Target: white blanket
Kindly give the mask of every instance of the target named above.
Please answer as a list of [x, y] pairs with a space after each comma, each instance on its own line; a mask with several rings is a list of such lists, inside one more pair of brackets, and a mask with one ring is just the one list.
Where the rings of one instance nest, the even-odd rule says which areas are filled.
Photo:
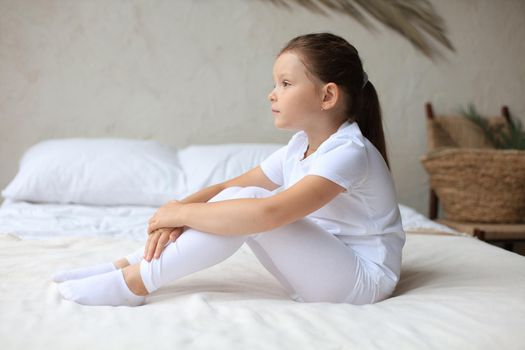
[[246, 245], [225, 261], [208, 269], [192, 274], [161, 288], [147, 297], [147, 304], [137, 307], [85, 306], [61, 299], [50, 276], [57, 269], [77, 267], [115, 259], [142, 246], [141, 242], [127, 238], [81, 237], [62, 237], [46, 240], [23, 240], [11, 235], [0, 235], [0, 349], [7, 349], [189, 349], [466, 349], [522, 349], [525, 342], [525, 258], [469, 237], [407, 233], [401, 278], [393, 297], [375, 304], [358, 306], [326, 303], [300, 303], [290, 300], [281, 286], [261, 265]]
[[[148, 219], [155, 213], [157, 207], [141, 206], [113, 206], [65, 205], [46, 203], [32, 203], [22, 201], [18, 202], [7, 199], [2, 204], [0, 211], [0, 233], [11, 233], [24, 239], [44, 239], [60, 237], [85, 236], [98, 236], [105, 237], [126, 238], [145, 242], [146, 236]], [[432, 231], [442, 231], [460, 234], [448, 227], [429, 220], [421, 214], [407, 206], [399, 204], [403, 226], [406, 231], [426, 229]]]

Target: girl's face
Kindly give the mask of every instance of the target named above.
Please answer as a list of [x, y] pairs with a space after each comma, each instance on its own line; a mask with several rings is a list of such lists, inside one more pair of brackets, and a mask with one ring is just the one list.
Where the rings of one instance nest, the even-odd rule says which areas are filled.
[[314, 123], [321, 111], [321, 97], [316, 86], [310, 79], [306, 72], [306, 68], [296, 54], [289, 52], [285, 52], [276, 59], [273, 69], [274, 88], [268, 96], [271, 103], [272, 112], [274, 119], [275, 126], [280, 129], [304, 130]]

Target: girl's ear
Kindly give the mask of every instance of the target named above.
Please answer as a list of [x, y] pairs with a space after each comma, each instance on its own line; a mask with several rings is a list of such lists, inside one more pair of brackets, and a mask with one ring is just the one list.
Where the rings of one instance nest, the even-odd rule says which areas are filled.
[[325, 110], [333, 108], [336, 104], [340, 96], [339, 94], [339, 90], [338, 86], [334, 83], [330, 82], [324, 86], [322, 90], [323, 92], [322, 108]]

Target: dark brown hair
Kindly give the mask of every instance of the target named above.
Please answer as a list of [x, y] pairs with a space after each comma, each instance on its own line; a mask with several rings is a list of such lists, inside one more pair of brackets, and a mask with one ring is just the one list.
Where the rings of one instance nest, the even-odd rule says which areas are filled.
[[339, 36], [329, 33], [313, 33], [296, 37], [289, 41], [277, 56], [285, 52], [292, 52], [297, 54], [309, 72], [325, 83], [333, 82], [342, 90], [347, 102], [346, 107], [347, 120], [351, 122], [356, 121], [363, 135], [376, 147], [383, 157], [390, 170], [383, 129], [380, 105], [376, 91], [373, 85], [369, 80], [362, 89], [362, 84], [364, 80], [364, 73], [361, 60], [355, 47]]

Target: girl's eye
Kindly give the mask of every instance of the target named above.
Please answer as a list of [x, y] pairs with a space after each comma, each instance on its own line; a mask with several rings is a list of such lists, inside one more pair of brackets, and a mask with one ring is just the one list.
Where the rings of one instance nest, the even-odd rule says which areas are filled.
[[[284, 81], [282, 82], [283, 86], [286, 86], [291, 85], [286, 81]], [[276, 85], [274, 83], [272, 87], [275, 89]]]

